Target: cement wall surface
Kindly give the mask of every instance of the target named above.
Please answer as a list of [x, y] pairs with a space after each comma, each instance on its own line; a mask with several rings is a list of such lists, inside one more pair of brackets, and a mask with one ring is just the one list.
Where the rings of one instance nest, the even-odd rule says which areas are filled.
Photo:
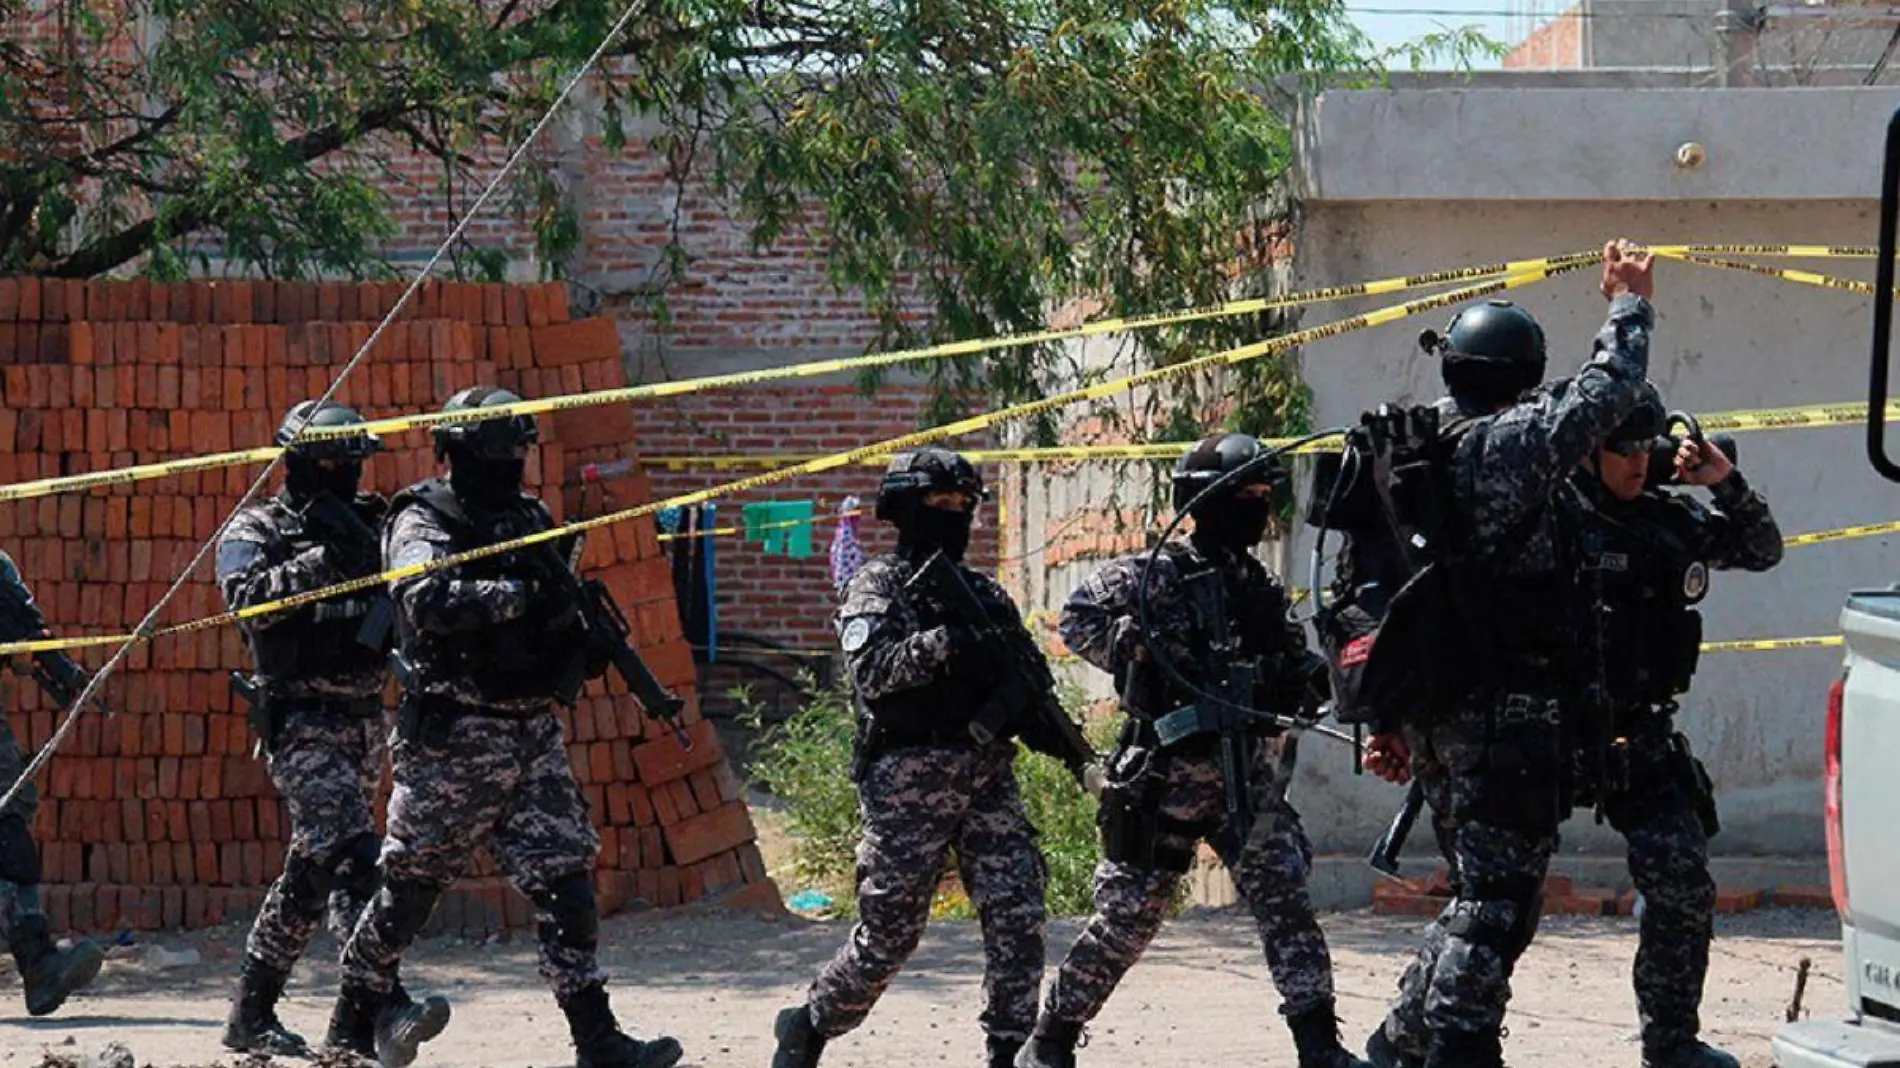
[[[1306, 158], [1310, 185], [1297, 264], [1300, 288], [1591, 248], [1616, 235], [1648, 242], [1866, 244], [1875, 239], [1878, 137], [1899, 96], [1889, 91], [1585, 91], [1511, 94], [1440, 92], [1331, 94], [1318, 104], [1320, 152]], [[1666, 261], [1659, 266], [1651, 375], [1671, 405], [1701, 412], [1863, 400], [1871, 301], [1863, 296]], [[1840, 670], [1838, 649], [1708, 654], [1678, 717], [1718, 784], [1725, 826], [1713, 847], [1722, 854], [1812, 854], [1823, 850], [1820, 778], [1825, 688]], [[1783, 564], [1768, 574], [1720, 573], [1703, 608], [1707, 639], [1830, 635], [1847, 591], [1894, 581], [1892, 538], [1868, 538], [1790, 550]], [[1900, 501], [1866, 463], [1857, 427], [1756, 432], [1740, 438], [1741, 468], [1767, 496], [1787, 534], [1894, 519]], [[1437, 369], [1417, 354], [1416, 331], [1448, 320], [1442, 312], [1308, 346], [1301, 354], [1319, 425], [1342, 424], [1381, 400], [1428, 400], [1438, 394]], [[1296, 798], [1322, 851], [1364, 848], [1392, 810], [1398, 791], [1352, 774], [1343, 758], [1311, 746]], [[1553, 376], [1570, 373], [1586, 359], [1605, 310], [1593, 273], [1578, 272], [1516, 291], [1547, 329]], [[1710, 166], [1741, 173], [1709, 175], [1701, 195], [1676, 195], [1657, 159], [1672, 140], [1716, 133]], [[1522, 167], [1461, 165], [1477, 130], [1502, 120], [1515, 132]], [[1407, 124], [1419, 165], [1372, 174], [1367, 150]], [[1589, 854], [1620, 850], [1620, 841], [1584, 816], [1565, 828], [1565, 849]], [[1753, 156], [1800, 124], [1802, 150], [1771, 161]], [[1833, 260], [1799, 266], [1853, 277], [1871, 277], [1869, 261]], [[1389, 302], [1378, 300], [1312, 310], [1308, 323]]]

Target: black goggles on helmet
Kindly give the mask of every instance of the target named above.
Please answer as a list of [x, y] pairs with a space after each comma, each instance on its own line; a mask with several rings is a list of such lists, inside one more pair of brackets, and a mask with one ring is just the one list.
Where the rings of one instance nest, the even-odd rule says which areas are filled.
[[538, 428], [534, 419], [526, 415], [514, 415], [440, 427], [438, 433], [445, 442], [478, 457], [486, 459], [510, 459], [525, 456], [528, 447], [538, 440]]

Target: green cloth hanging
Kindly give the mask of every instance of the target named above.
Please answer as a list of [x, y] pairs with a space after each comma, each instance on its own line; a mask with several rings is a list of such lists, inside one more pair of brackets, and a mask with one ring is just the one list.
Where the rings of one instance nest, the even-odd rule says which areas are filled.
[[767, 555], [780, 555], [798, 559], [807, 558], [813, 554], [813, 534], [814, 502], [810, 500], [760, 502], [744, 506], [743, 517], [747, 541], [761, 543]]

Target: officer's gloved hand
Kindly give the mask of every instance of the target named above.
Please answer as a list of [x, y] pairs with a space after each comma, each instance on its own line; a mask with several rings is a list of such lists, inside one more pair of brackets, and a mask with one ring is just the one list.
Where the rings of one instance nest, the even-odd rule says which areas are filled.
[[550, 632], [566, 631], [580, 622], [580, 607], [578, 599], [564, 586], [538, 578], [527, 580], [529, 604], [527, 616], [537, 627]]
[[339, 572], [350, 577], [359, 577], [380, 573], [382, 562], [379, 547], [374, 544], [355, 539], [326, 542], [322, 546], [325, 559]]
[[959, 673], [972, 673], [986, 671], [991, 668], [991, 651], [978, 630], [965, 624], [949, 624], [940, 628], [944, 633], [949, 655], [947, 667]]

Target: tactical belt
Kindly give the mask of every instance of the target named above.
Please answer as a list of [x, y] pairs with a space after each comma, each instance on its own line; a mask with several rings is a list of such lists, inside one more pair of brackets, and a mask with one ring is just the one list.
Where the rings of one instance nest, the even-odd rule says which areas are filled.
[[284, 714], [313, 712], [334, 714], [339, 716], [366, 718], [382, 714], [384, 710], [383, 699], [379, 694], [353, 698], [317, 695], [299, 695], [271, 699], [270, 704], [273, 711]]
[[878, 728], [876, 739], [879, 752], [886, 752], [900, 748], [926, 747], [956, 749], [975, 749], [976, 743], [966, 723], [953, 726], [935, 726], [927, 728], [912, 726], [882, 726]]
[[552, 702], [544, 702], [527, 709], [509, 709], [463, 703], [449, 698], [423, 693], [408, 693], [403, 699], [405, 704], [413, 703], [420, 715], [430, 719], [452, 719], [464, 717], [478, 717], [505, 720], [527, 721], [549, 713]]

